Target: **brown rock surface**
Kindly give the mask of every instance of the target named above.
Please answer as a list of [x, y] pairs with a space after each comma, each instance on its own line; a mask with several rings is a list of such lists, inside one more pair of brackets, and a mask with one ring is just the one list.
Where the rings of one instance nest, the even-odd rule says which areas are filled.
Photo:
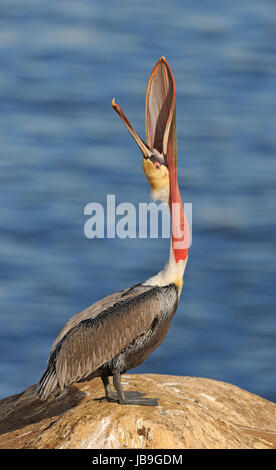
[[41, 402], [34, 394], [35, 386], [31, 386], [20, 394], [3, 399], [0, 403], [0, 448], [61, 448], [65, 449], [88, 448], [155, 448], [164, 449], [191, 448], [196, 449], [207, 448], [211, 449], [220, 448], [276, 448], [276, 404], [229, 384], [209, 379], [186, 377], [155, 375], [124, 375], [123, 380], [124, 389], [144, 391], [147, 397], [159, 397], [159, 407], [151, 407], [101, 402], [97, 399], [103, 396], [103, 388], [100, 379], [76, 385], [64, 390], [61, 395], [48, 402]]

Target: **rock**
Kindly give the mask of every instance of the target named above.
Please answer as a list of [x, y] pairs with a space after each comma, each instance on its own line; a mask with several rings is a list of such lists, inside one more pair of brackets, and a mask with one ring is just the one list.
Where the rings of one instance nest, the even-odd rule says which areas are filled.
[[99, 400], [104, 394], [100, 379], [75, 385], [63, 390], [60, 395], [47, 402], [41, 402], [35, 395], [35, 384], [19, 394], [3, 399], [0, 403], [0, 448], [17, 448], [78, 449], [82, 448], [111, 449], [125, 448], [202, 449], [276, 448], [276, 404], [232, 385], [209, 379], [159, 375], [127, 375], [122, 380], [125, 389], [145, 392], [146, 396], [158, 398], [159, 406], [153, 407], [130, 405], [120, 405]]

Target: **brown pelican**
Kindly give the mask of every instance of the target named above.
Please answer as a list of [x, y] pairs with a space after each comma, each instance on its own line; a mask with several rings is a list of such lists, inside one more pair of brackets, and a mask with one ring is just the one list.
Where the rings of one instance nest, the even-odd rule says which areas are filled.
[[[112, 294], [98, 301], [83, 311], [76, 314], [65, 324], [52, 345], [46, 370], [37, 386], [37, 393], [42, 400], [46, 400], [52, 393], [77, 382], [90, 380], [96, 377], [101, 377], [105, 390], [106, 398], [109, 402], [115, 400], [122, 404], [157, 405], [156, 399], [142, 398], [142, 394], [133, 392], [124, 392], [121, 383], [121, 375], [130, 369], [138, 366], [160, 345], [167, 335], [171, 321], [176, 311], [182, 287], [184, 271], [187, 263], [189, 230], [181, 200], [177, 179], [177, 161], [175, 107], [175, 85], [173, 76], [164, 56], [157, 63], [153, 70], [148, 83], [146, 97], [146, 143], [139, 137], [120, 107], [112, 99], [112, 105], [131, 133], [143, 154], [143, 169], [150, 184], [152, 197], [167, 203], [171, 214], [171, 223], [172, 231], [169, 258], [163, 270], [154, 276], [139, 284]], [[117, 394], [113, 392], [109, 380], [109, 376], [113, 376], [113, 384]]]

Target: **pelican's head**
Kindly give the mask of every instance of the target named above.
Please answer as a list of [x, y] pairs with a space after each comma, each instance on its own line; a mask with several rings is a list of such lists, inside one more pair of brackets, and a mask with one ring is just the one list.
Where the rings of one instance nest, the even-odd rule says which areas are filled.
[[174, 165], [176, 166], [176, 143], [175, 120], [175, 85], [173, 76], [169, 66], [164, 57], [161, 57], [155, 66], [149, 78], [146, 95], [145, 116], [146, 143], [140, 138], [123, 112], [119, 105], [115, 103], [115, 99], [112, 100], [112, 105], [132, 135], [143, 155], [143, 169], [146, 177], [151, 187], [151, 194], [154, 200], [159, 199], [164, 202], [169, 202], [170, 193], [170, 184], [169, 179], [170, 163], [173, 163], [168, 161], [168, 146], [170, 145], [175, 155]]
[[[170, 68], [164, 57], [161, 57], [155, 66], [149, 78], [146, 95], [145, 116], [146, 143], [140, 138], [123, 112], [119, 105], [115, 103], [115, 99], [112, 100], [112, 105], [132, 135], [143, 155], [143, 169], [146, 177], [151, 187], [151, 194], [154, 200], [158, 199], [168, 204], [171, 212], [172, 226], [172, 246], [176, 263], [177, 261], [186, 259], [188, 255], [189, 227], [184, 212], [177, 180], [177, 152], [176, 129], [175, 96], [175, 82]], [[178, 204], [180, 209], [178, 214], [174, 210]], [[175, 233], [179, 233], [179, 228], [181, 232], [181, 236], [176, 237]], [[180, 246], [179, 241], [184, 243]]]

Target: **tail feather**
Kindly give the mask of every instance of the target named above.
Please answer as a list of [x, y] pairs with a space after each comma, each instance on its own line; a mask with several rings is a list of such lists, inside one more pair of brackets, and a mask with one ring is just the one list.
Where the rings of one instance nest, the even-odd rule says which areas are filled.
[[36, 389], [36, 392], [40, 399], [44, 401], [45, 400], [50, 396], [52, 392], [56, 390], [58, 387], [58, 381], [54, 365], [52, 364], [53, 365], [48, 365], [48, 366], [45, 372], [39, 382]]

